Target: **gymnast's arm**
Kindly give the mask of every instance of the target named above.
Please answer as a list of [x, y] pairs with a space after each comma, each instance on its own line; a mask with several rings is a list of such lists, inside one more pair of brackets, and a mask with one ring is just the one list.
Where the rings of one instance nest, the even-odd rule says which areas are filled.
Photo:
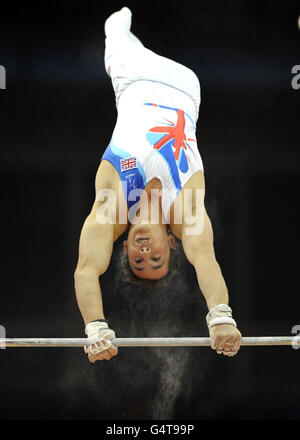
[[216, 260], [213, 244], [213, 232], [211, 222], [204, 207], [204, 212], [196, 214], [204, 216], [204, 226], [202, 218], [202, 233], [192, 235], [187, 231], [190, 226], [183, 224], [182, 242], [185, 254], [190, 263], [194, 266], [197, 275], [199, 286], [205, 298], [209, 310], [219, 304], [228, 304], [228, 291], [218, 263]]
[[[183, 221], [182, 238], [183, 247], [187, 258], [194, 267], [196, 272], [199, 286], [205, 298], [209, 311], [222, 304], [228, 305], [228, 291], [219, 265], [216, 259], [213, 244], [213, 232], [211, 223], [204, 206], [203, 211], [195, 214], [195, 220], [197, 215], [202, 215], [202, 232], [190, 236], [189, 230], [190, 226]], [[212, 341], [211, 345], [219, 354], [223, 353], [232, 356], [238, 351], [241, 341], [241, 335], [237, 328], [232, 325], [224, 324], [215, 325], [210, 328], [210, 334]]]
[[113, 224], [98, 224], [96, 214], [98, 208], [99, 202], [95, 202], [91, 211], [85, 222], [81, 232], [79, 247], [79, 257], [74, 277], [76, 294], [78, 305], [84, 321], [86, 325], [91, 322], [100, 319], [105, 319], [104, 315], [99, 277], [106, 271], [109, 265], [113, 248]]

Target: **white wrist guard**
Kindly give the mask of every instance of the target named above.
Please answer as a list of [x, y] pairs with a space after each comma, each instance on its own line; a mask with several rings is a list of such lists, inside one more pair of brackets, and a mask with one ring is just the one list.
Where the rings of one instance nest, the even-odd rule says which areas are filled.
[[[115, 338], [115, 332], [108, 327], [108, 323], [104, 320], [96, 321], [87, 324], [85, 329], [85, 333], [89, 339], [93, 339], [96, 341], [84, 349], [86, 353], [91, 353], [95, 355], [99, 354], [102, 351], [106, 350], [112, 346], [111, 340]], [[104, 340], [105, 343], [102, 343], [101, 340]]]
[[88, 323], [85, 329], [85, 334], [86, 334], [88, 338], [98, 338], [99, 336], [100, 331], [104, 329], [108, 329], [109, 328], [107, 322], [105, 321], [95, 321]]
[[209, 329], [216, 325], [225, 324], [230, 325], [234, 325], [232, 326], [237, 327], [236, 323], [232, 317], [232, 310], [229, 306], [224, 304], [221, 304], [216, 306], [210, 310], [206, 317], [207, 324]]

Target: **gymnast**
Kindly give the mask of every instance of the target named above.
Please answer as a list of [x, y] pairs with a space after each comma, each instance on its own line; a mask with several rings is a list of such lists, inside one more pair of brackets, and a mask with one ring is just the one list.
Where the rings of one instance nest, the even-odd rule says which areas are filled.
[[211, 347], [218, 353], [230, 357], [238, 352], [241, 342], [241, 335], [232, 316], [227, 288], [214, 252], [212, 227], [204, 205], [205, 182], [202, 161], [198, 150], [195, 132], [200, 103], [200, 84], [195, 74], [185, 66], [149, 51], [131, 31], [132, 12], [126, 6], [110, 16], [105, 23], [105, 68], [112, 81], [115, 94], [118, 116], [111, 140], [102, 158], [95, 180], [96, 197], [90, 213], [84, 223], [80, 236], [78, 261], [74, 276], [77, 302], [85, 324], [86, 337], [97, 339], [85, 349], [90, 361], [108, 360], [117, 354], [117, 347], [110, 341], [116, 336], [104, 316], [99, 278], [109, 267], [114, 242], [127, 231], [127, 237], [123, 244], [131, 277], [134, 281], [157, 283], [167, 278], [172, 269], [172, 254], [175, 249], [175, 237], [181, 241], [187, 260], [194, 266], [200, 290], [204, 296], [208, 309], [206, 319], [211, 340]]

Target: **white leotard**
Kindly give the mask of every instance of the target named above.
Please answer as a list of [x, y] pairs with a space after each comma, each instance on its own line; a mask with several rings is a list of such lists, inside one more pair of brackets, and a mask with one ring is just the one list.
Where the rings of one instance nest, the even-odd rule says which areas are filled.
[[127, 7], [108, 18], [106, 25], [106, 43], [105, 64], [107, 72], [111, 76], [116, 98], [118, 117], [111, 141], [102, 158], [111, 162], [119, 173], [121, 181], [126, 183], [127, 202], [129, 207], [136, 203], [136, 194], [133, 190], [142, 190], [148, 182], [156, 177], [161, 181], [163, 190], [162, 205], [164, 216], [168, 218], [170, 207], [185, 184], [196, 171], [203, 170], [203, 164], [197, 147], [196, 134], [196, 125], [200, 102], [200, 86], [196, 75], [186, 67], [146, 49], [138, 39], [130, 32], [131, 14]]

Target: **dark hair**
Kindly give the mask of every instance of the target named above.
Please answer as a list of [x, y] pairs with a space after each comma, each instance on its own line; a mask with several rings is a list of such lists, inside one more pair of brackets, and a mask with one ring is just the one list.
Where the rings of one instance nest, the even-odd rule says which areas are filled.
[[133, 272], [130, 265], [128, 257], [124, 252], [122, 252], [121, 259], [121, 268], [122, 278], [126, 283], [135, 285], [139, 287], [146, 288], [155, 288], [166, 287], [174, 276], [177, 274], [179, 266], [179, 260], [178, 255], [179, 253], [176, 245], [176, 249], [170, 248], [170, 256], [168, 264], [169, 268], [168, 272], [163, 278], [155, 280], [149, 279], [143, 279], [136, 276]]

